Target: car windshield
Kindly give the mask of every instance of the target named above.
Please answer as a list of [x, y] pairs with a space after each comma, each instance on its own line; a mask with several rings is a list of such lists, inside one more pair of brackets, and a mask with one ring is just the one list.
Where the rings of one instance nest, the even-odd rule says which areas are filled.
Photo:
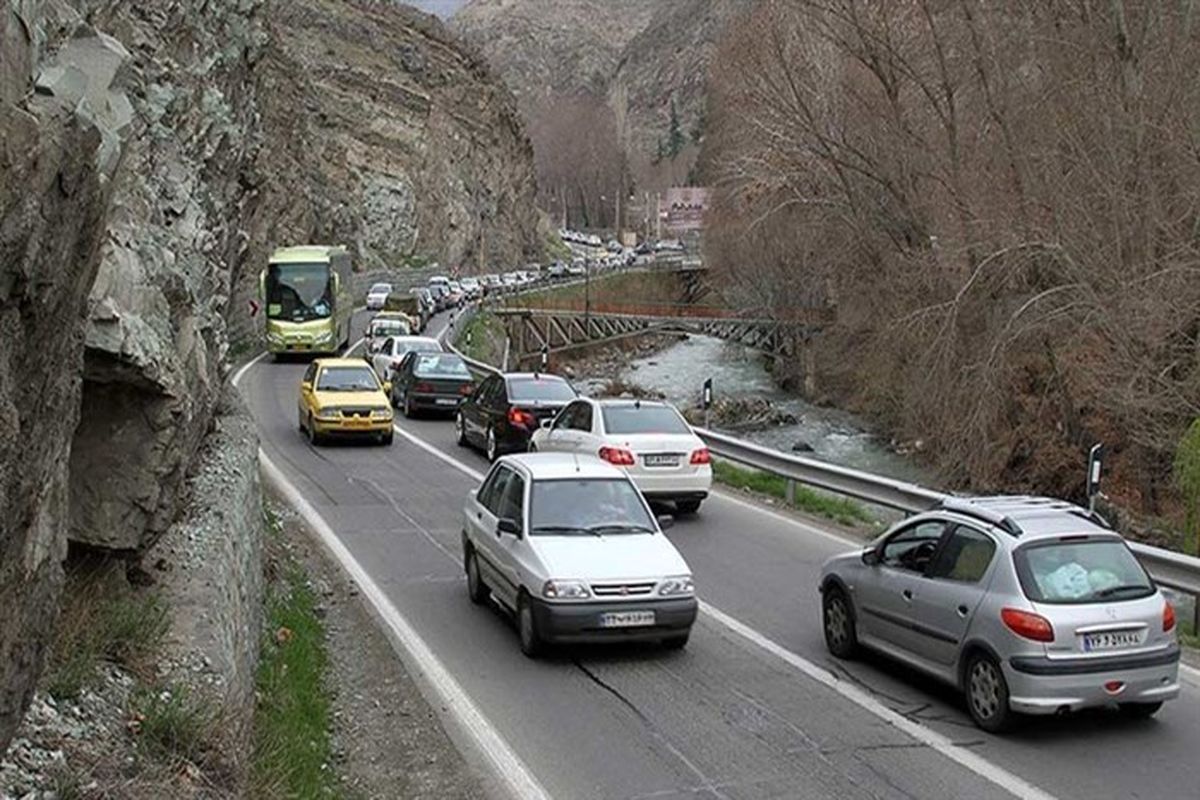
[[577, 479], [534, 481], [529, 515], [531, 536], [593, 535], [598, 536], [655, 532], [655, 525], [633, 484], [624, 478]]
[[661, 405], [620, 404], [602, 406], [602, 414], [606, 432], [614, 434], [687, 434], [691, 432], [690, 428], [672, 407]]
[[554, 402], [565, 402], [576, 398], [576, 392], [566, 381], [560, 378], [547, 376], [524, 378], [509, 378], [508, 383], [509, 397], [512, 402], [529, 402], [533, 401]]
[[457, 355], [446, 353], [429, 353], [431, 354], [418, 356], [413, 371], [416, 376], [426, 378], [450, 378], [470, 380], [471, 374], [462, 359]]
[[366, 366], [345, 366], [343, 367], [329, 367], [322, 370], [318, 379], [317, 391], [359, 391], [379, 389], [374, 372]]
[[266, 284], [268, 318], [298, 322], [327, 318], [332, 312], [332, 294], [330, 284], [330, 266], [324, 262], [304, 264], [271, 264], [268, 269]]
[[380, 283], [372, 286], [369, 293], [373, 294], [386, 293], [390, 293], [392, 289], [391, 285]]
[[1154, 586], [1145, 571], [1122, 541], [1110, 539], [1068, 538], [1021, 547], [1015, 551], [1013, 557], [1022, 588], [1028, 598], [1035, 602], [1054, 604], [1078, 604], [1140, 598], [1154, 594]]

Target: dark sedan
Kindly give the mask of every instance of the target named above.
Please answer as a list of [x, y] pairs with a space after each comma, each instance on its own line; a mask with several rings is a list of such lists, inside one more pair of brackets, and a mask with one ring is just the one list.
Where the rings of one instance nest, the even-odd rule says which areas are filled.
[[455, 422], [457, 440], [460, 445], [483, 448], [490, 462], [506, 453], [526, 451], [532, 434], [543, 421], [553, 417], [569, 402], [577, 397], [577, 392], [566, 380], [556, 375], [533, 373], [513, 373], [487, 377], [460, 407]]
[[462, 358], [456, 354], [441, 352], [413, 352], [406, 353], [399, 365], [392, 373], [392, 403], [403, 411], [405, 417], [412, 417], [418, 410], [451, 412], [458, 408], [461, 402], [474, 391], [475, 386], [473, 378]]

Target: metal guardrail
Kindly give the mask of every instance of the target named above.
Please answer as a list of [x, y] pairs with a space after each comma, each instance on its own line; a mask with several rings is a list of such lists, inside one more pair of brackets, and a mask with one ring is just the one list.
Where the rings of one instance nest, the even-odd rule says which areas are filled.
[[[785, 478], [790, 482], [808, 485], [865, 502], [910, 514], [923, 512], [941, 504], [953, 495], [913, 484], [817, 460], [789, 454], [708, 429], [698, 427], [694, 429], [715, 456]], [[1156, 582], [1161, 585], [1196, 598], [1195, 619], [1200, 632], [1200, 558], [1130, 541], [1129, 546]], [[468, 358], [447, 341], [447, 346], [464, 358], [469, 367], [482, 374], [495, 374], [501, 371], [491, 365]], [[462, 312], [443, 334], [444, 338], [455, 333], [458, 326], [473, 315], [474, 308]]]

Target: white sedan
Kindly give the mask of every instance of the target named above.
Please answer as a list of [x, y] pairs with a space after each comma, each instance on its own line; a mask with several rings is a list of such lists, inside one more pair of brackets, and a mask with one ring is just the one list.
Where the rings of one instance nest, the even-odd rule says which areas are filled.
[[393, 290], [393, 286], [388, 283], [377, 283], [372, 285], [367, 295], [366, 302], [367, 309], [375, 310], [384, 308], [387, 300]]
[[648, 500], [673, 502], [680, 513], [695, 513], [711, 489], [712, 479], [711, 461], [708, 449], [677, 410], [671, 404], [655, 401], [583, 398], [570, 403], [552, 420], [548, 420], [531, 436], [530, 451], [563, 452], [596, 456], [624, 469]]
[[405, 354], [412, 351], [425, 352], [441, 352], [445, 349], [437, 339], [427, 337], [409, 336], [394, 336], [386, 338], [378, 349], [370, 357], [373, 368], [382, 381], [391, 381], [391, 373], [394, 369], [399, 367], [400, 362]]

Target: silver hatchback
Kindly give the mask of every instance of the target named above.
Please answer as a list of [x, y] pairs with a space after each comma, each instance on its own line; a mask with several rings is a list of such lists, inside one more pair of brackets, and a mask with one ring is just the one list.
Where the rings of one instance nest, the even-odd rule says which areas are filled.
[[1097, 516], [1066, 502], [1034, 497], [983, 497], [951, 500], [934, 510], [904, 520], [863, 550], [832, 558], [823, 568], [821, 583], [824, 634], [828, 648], [836, 657], [851, 658], [862, 644], [961, 688], [970, 713], [979, 728], [996, 732], [1009, 728], [1016, 714], [1047, 714], [1112, 705], [1133, 716], [1150, 716], [1179, 693], [1175, 612], [1122, 539]]

